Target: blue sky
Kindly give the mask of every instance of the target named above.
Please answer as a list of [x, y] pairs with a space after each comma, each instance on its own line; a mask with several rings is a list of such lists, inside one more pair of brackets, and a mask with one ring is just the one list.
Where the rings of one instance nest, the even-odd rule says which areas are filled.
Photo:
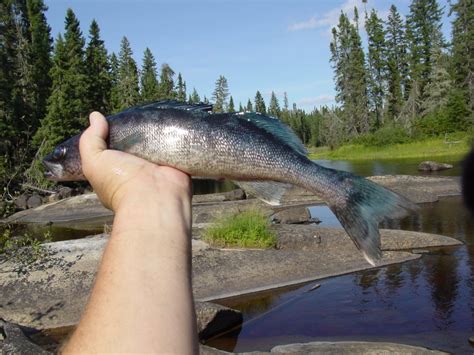
[[[201, 97], [211, 98], [218, 75], [224, 75], [228, 80], [230, 92], [236, 104], [245, 104], [248, 98], [253, 99], [257, 90], [261, 91], [268, 104], [271, 91], [275, 91], [282, 105], [283, 92], [287, 91], [290, 105], [294, 102], [303, 109], [310, 110], [323, 104], [333, 105], [335, 95], [332, 70], [329, 61], [330, 29], [336, 25], [341, 9], [350, 14], [356, 4], [362, 15], [363, 5], [361, 0], [242, 0], [238, 1], [226, 0], [137, 0], [133, 1], [117, 0], [45, 0], [49, 8], [46, 14], [54, 37], [60, 32], [64, 32], [64, 20], [67, 8], [72, 8], [81, 23], [83, 34], [87, 37], [91, 21], [95, 18], [100, 26], [102, 38], [108, 50], [118, 53], [121, 39], [125, 35], [129, 40], [140, 68], [142, 61], [142, 54], [147, 46], [151, 49], [159, 66], [167, 62], [177, 73], [181, 72], [187, 84], [188, 94], [195, 87]], [[395, 4], [403, 16], [408, 13], [409, 0], [384, 1], [380, 0], [368, 0], [366, 9], [376, 8], [381, 16], [385, 17], [391, 4]], [[444, 16], [443, 30], [447, 36], [450, 30], [449, 20]], [[448, 9], [447, 0], [438, 3]]]

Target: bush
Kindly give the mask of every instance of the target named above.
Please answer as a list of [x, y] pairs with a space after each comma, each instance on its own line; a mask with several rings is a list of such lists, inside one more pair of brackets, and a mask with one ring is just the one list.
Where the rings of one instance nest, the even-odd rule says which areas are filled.
[[368, 146], [377, 146], [377, 147], [389, 145], [407, 143], [413, 140], [403, 127], [391, 126], [387, 126], [382, 128], [372, 133], [368, 133], [357, 137], [352, 140], [352, 144], [358, 144]]
[[250, 210], [219, 219], [214, 226], [208, 228], [204, 233], [204, 239], [213, 245], [221, 247], [265, 248], [273, 247], [277, 244], [275, 235], [270, 229], [270, 224], [266, 216], [261, 212], [257, 210]]

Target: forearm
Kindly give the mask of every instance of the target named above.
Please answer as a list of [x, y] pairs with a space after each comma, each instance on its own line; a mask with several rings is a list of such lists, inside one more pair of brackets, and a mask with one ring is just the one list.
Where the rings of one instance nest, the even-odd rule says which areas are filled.
[[191, 353], [197, 350], [196, 325], [192, 299], [191, 276], [191, 205], [189, 193], [164, 190], [152, 195], [136, 194], [129, 195], [121, 204], [116, 213], [112, 234], [106, 249], [86, 311], [77, 330], [64, 351], [105, 352], [144, 352]]

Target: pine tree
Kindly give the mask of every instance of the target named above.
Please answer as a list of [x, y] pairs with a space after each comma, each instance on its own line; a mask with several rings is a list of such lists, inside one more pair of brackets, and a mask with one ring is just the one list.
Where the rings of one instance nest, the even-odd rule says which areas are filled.
[[227, 112], [235, 112], [235, 108], [234, 101], [232, 96], [230, 96], [229, 102], [227, 110]]
[[278, 100], [274, 92], [272, 90], [268, 111], [269, 115], [276, 117], [279, 117], [281, 112]]
[[119, 95], [119, 106], [118, 110], [122, 110], [136, 105], [139, 101], [139, 84], [137, 64], [133, 58], [133, 53], [128, 40], [127, 37], [122, 37], [121, 46], [118, 59], [119, 63], [118, 74], [117, 91]]
[[246, 106], [246, 109], [244, 109], [248, 112], [253, 112], [254, 110], [253, 111], [253, 106], [251, 101], [249, 98]]
[[259, 90], [256, 92], [255, 101], [255, 111], [260, 113], [262, 114], [266, 114], [266, 106], [263, 98]]
[[174, 90], [174, 77], [175, 73], [171, 67], [168, 64], [164, 63], [161, 68], [160, 80], [159, 89], [159, 100], [173, 99], [176, 97], [176, 93]]
[[116, 113], [120, 111], [121, 105], [121, 101], [119, 89], [119, 65], [120, 67], [119, 61], [115, 53], [112, 53], [109, 58], [110, 68], [111, 87], [110, 98], [110, 109], [111, 113]]
[[431, 55], [431, 50], [434, 37], [441, 38], [441, 24], [442, 10], [440, 9], [436, 0], [413, 0], [410, 6], [410, 12], [407, 18], [407, 36], [409, 41], [410, 53], [410, 73], [411, 79], [418, 81], [421, 97], [424, 97], [424, 93], [425, 87], [429, 81], [429, 77], [432, 70]]
[[287, 92], [284, 92], [284, 104], [283, 109], [284, 111], [288, 111], [289, 109], [289, 104], [288, 99]]
[[193, 104], [197, 104], [201, 102], [200, 98], [195, 88], [193, 88], [193, 90], [192, 94], [191, 94], [189, 99], [189, 103]]
[[140, 91], [141, 95], [141, 102], [149, 102], [157, 100], [159, 93], [159, 84], [157, 78], [157, 72], [156, 63], [153, 55], [150, 49], [146, 48], [144, 52], [140, 83], [141, 85]]
[[385, 100], [387, 70], [386, 59], [386, 53], [385, 32], [383, 26], [383, 22], [377, 15], [376, 11], [373, 9], [366, 21], [365, 26], [368, 38], [368, 96], [370, 105], [375, 113], [375, 127], [376, 129], [382, 126], [383, 122], [383, 115]]
[[405, 35], [405, 30], [403, 21], [395, 6], [392, 4], [388, 18], [386, 33], [387, 55], [387, 81], [388, 91], [387, 106], [388, 117], [394, 121], [400, 113], [404, 103], [404, 99], [408, 99], [408, 66], [407, 47]]
[[202, 103], [203, 102], [205, 104], [209, 104], [210, 103], [208, 98], [205, 96], [204, 95]]
[[87, 102], [89, 110], [96, 110], [105, 114], [109, 113], [111, 104], [110, 99], [112, 83], [111, 80], [107, 51], [104, 44], [104, 41], [100, 39], [100, 30], [97, 23], [94, 19], [91, 23], [89, 31], [89, 42], [86, 51], [86, 58], [87, 89]]
[[459, 0], [454, 4], [452, 4], [450, 12], [456, 14], [452, 24], [452, 61], [455, 84], [463, 92], [467, 102], [469, 103], [470, 110], [474, 113], [474, 2], [471, 0]]
[[176, 88], [176, 96], [177, 100], [181, 102], [185, 102], [186, 100], [186, 83], [187, 82], [183, 81], [181, 73], [179, 73], [178, 76]]
[[241, 102], [239, 102], [239, 112], [244, 112], [244, 109]]
[[227, 104], [227, 99], [229, 95], [228, 83], [226, 78], [222, 75], [220, 75], [215, 84], [215, 89], [212, 98], [214, 102], [213, 111], [216, 112], [225, 112], [227, 108], [228, 102]]
[[51, 70], [52, 82], [52, 93], [48, 100], [47, 116], [41, 121], [41, 126], [36, 133], [34, 137], [34, 141], [38, 147], [45, 139], [47, 142], [43, 147], [45, 151], [59, 142], [75, 134], [85, 126], [89, 112], [86, 99], [87, 93], [87, 79], [84, 58], [84, 45], [85, 41], [80, 30], [79, 22], [71, 9], [67, 9], [65, 28], [66, 30], [64, 38], [59, 34], [55, 44], [53, 60], [53, 66]]

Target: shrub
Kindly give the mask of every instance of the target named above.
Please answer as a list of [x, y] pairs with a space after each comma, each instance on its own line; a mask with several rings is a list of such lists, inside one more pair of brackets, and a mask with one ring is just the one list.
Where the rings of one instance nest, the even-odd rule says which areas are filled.
[[410, 142], [412, 139], [408, 133], [402, 127], [394, 126], [385, 126], [374, 132], [361, 135], [353, 139], [352, 142], [354, 144], [358, 144], [368, 146], [383, 146], [395, 144], [400, 144]]

